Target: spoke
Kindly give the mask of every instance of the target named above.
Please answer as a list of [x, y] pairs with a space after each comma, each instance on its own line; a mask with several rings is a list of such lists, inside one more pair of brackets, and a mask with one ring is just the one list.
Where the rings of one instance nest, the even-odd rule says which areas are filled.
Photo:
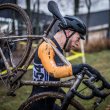
[[27, 29], [16, 29], [15, 31], [15, 28], [13, 32], [13, 30], [9, 30], [8, 32], [4, 33], [6, 37], [7, 36], [11, 36], [12, 35], [13, 36], [16, 32], [25, 30]]
[[6, 68], [9, 74], [7, 75], [9, 75], [13, 72], [11, 72], [9, 64], [5, 56], [4, 55], [2, 50], [0, 46], [0, 51], [1, 57], [2, 57]]
[[7, 85], [3, 79], [0, 73], [0, 77], [6, 89], [7, 90], [8, 90]]
[[14, 42], [25, 41], [29, 40], [26, 38], [21, 38], [23, 39], [18, 39], [12, 41]]
[[43, 37], [43, 35], [28, 35], [16, 36], [10, 35], [12, 36], [4, 36], [6, 37], [0, 36], [0, 39], [15, 39], [18, 38], [16, 39], [22, 38], [20, 39], [25, 38], [38, 39], [44, 38]]
[[7, 40], [7, 44], [9, 52], [9, 57], [12, 67], [16, 67], [13, 60], [14, 58], [9, 45], [8, 41]]

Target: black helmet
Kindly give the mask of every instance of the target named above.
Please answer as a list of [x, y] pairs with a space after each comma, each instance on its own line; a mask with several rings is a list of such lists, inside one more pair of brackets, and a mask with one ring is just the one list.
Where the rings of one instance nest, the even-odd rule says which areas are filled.
[[70, 29], [79, 33], [80, 33], [80, 36], [83, 40], [84, 38], [85, 33], [86, 35], [86, 26], [84, 22], [80, 19], [78, 17], [72, 16], [66, 16], [64, 17], [67, 23], [67, 25], [66, 26], [61, 23], [59, 24], [61, 28], [65, 29], [69, 29], [70, 27]]

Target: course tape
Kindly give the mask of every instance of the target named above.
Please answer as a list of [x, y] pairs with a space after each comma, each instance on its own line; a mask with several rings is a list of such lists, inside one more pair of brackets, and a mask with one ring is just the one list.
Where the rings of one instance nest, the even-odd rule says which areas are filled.
[[[0, 71], [0, 75], [5, 75], [7, 72], [7, 70], [5, 70], [1, 72]], [[30, 65], [28, 68], [28, 70], [32, 70], [33, 66], [34, 65]]]
[[[74, 54], [65, 58], [69, 61], [70, 61], [78, 58], [84, 56], [84, 54], [79, 52], [76, 52], [72, 50], [71, 52]], [[0, 72], [0, 75], [3, 75], [7, 73], [7, 70], [3, 70], [5, 71]], [[28, 68], [28, 70], [31, 70], [33, 67], [33, 65], [30, 65]], [[23, 42], [20, 42], [20, 44], [25, 45], [27, 43]], [[33, 44], [32, 47], [36, 47], [37, 45], [38, 44]]]
[[[72, 55], [65, 58], [69, 61], [70, 61], [80, 57], [84, 56], [84, 54], [80, 52], [76, 52], [72, 50], [71, 52], [75, 55]], [[20, 42], [21, 45], [26, 45], [26, 43], [24, 42]], [[32, 44], [32, 47], [36, 47], [38, 45], [36, 44]]]
[[71, 52], [75, 55], [72, 55], [65, 58], [69, 61], [70, 61], [78, 58], [84, 56], [84, 54], [79, 52], [76, 52], [72, 50]]
[[[19, 44], [24, 45], [26, 45], [26, 42], [19, 42]], [[38, 45], [36, 44], [32, 44], [32, 47], [36, 47]]]

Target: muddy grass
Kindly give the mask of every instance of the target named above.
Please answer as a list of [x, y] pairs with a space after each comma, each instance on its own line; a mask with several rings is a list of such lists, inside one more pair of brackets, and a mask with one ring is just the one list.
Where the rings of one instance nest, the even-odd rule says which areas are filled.
[[[3, 84], [0, 84], [0, 110], [17, 110], [17, 109], [21, 104], [21, 103], [25, 101], [30, 94], [31, 91], [31, 87], [23, 87], [16, 91], [16, 96], [14, 97], [10, 97], [6, 95], [6, 90], [3, 86]], [[91, 65], [100, 71], [103, 76], [109, 81], [110, 81], [110, 50], [106, 50], [102, 51], [93, 53], [86, 53], [86, 63], [90, 64]], [[78, 98], [77, 100], [81, 102], [87, 109], [88, 110], [94, 110], [92, 109], [91, 108], [95, 99], [91, 100], [87, 100], [85, 101]], [[96, 109], [98, 110], [105, 110], [105, 109], [110, 103], [110, 95], [99, 107], [99, 108]], [[82, 59], [80, 58], [77, 59], [72, 61], [71, 63], [76, 64], [82, 63]], [[24, 78], [27, 79], [31, 79], [32, 77], [32, 71], [29, 71], [28, 74], [26, 74]]]

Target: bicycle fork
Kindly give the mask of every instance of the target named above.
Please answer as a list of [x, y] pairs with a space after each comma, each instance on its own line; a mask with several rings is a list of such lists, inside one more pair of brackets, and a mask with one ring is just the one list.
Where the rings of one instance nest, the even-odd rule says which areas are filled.
[[61, 106], [61, 110], [67, 110], [68, 107], [71, 101], [71, 100], [75, 95], [75, 93], [79, 86], [83, 78], [83, 74], [79, 74], [78, 76], [77, 74], [77, 78], [75, 82], [71, 88], [66, 95], [63, 101]]

